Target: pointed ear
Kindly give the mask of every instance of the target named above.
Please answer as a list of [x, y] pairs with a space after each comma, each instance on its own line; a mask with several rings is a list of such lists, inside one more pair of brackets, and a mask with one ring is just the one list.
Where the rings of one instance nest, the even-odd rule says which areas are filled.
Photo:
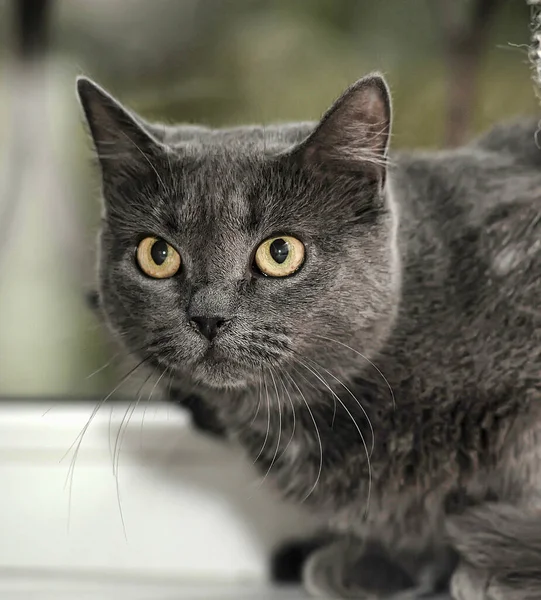
[[382, 76], [374, 73], [360, 80], [347, 89], [325, 114], [315, 130], [301, 146], [300, 150], [303, 161], [323, 169], [355, 172], [364, 171], [368, 177], [384, 181], [386, 160], [391, 124], [391, 103], [389, 90]]
[[91, 80], [85, 77], [77, 77], [77, 92], [93, 141], [94, 146], [101, 165], [104, 177], [110, 174], [121, 172], [127, 169], [137, 171], [138, 166], [148, 165], [152, 157], [163, 151], [163, 146], [143, 127], [143, 122], [133, 115], [103, 89]]

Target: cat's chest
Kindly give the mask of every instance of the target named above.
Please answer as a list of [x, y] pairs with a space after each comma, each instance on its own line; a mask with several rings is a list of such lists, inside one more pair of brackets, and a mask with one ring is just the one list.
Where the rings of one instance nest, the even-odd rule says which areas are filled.
[[262, 476], [279, 490], [282, 495], [297, 503], [302, 503], [320, 513], [328, 511], [333, 512], [355, 499], [367, 494], [371, 470], [370, 455], [373, 449], [373, 439], [369, 422], [357, 423], [354, 415], [332, 409], [328, 411], [306, 406], [288, 410], [265, 412], [254, 418], [249, 427], [238, 427], [235, 434]]
[[300, 502], [320, 513], [342, 514], [345, 521], [361, 521], [368, 507], [373, 515], [388, 515], [390, 510], [397, 518], [401, 512], [395, 506], [415, 505], [434, 494], [444, 493], [468, 478], [473, 471], [483, 467], [483, 456], [489, 460], [498, 437], [498, 424], [481, 409], [473, 410], [471, 406], [456, 406], [443, 412], [415, 409], [411, 404], [406, 407], [397, 407], [388, 413], [338, 409], [329, 411], [301, 410], [264, 413], [255, 418], [250, 426], [237, 429], [236, 436], [263, 477], [279, 489], [281, 494], [295, 502]]

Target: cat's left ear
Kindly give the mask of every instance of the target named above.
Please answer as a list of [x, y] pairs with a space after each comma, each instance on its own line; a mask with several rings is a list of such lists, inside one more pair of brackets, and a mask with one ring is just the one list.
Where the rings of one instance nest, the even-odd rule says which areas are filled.
[[363, 78], [348, 88], [324, 115], [314, 131], [297, 150], [300, 154], [303, 162], [325, 170], [355, 172], [362, 172], [367, 176], [382, 182], [385, 177], [386, 161], [391, 125], [391, 104], [390, 93], [384, 78], [378, 74], [373, 74]]
[[85, 77], [77, 77], [77, 93], [87, 121], [97, 155], [99, 159], [104, 178], [127, 171], [137, 172], [139, 166], [147, 167], [154, 157], [164, 152], [164, 146], [146, 130], [142, 121], [126, 109], [115, 99], [93, 81]]

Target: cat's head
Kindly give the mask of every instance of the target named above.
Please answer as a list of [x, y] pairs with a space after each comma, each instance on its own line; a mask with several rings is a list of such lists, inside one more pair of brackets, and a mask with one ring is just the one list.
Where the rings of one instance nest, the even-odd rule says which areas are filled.
[[213, 388], [239, 388], [259, 381], [262, 373], [324, 368], [333, 373], [355, 371], [363, 361], [358, 353], [373, 356], [389, 333], [397, 301], [397, 268], [393, 243], [394, 217], [386, 182], [386, 158], [390, 127], [390, 97], [383, 78], [372, 74], [353, 85], [334, 103], [319, 123], [269, 128], [260, 127], [219, 130], [189, 127], [175, 131], [144, 123], [87, 78], [78, 79], [78, 91], [101, 166], [104, 206], [99, 255], [100, 304], [112, 329], [121, 336], [130, 351], [164, 371]]

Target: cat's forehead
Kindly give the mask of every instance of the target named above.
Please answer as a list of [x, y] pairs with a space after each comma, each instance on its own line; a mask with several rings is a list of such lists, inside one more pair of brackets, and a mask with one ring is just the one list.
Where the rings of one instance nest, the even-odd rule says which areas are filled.
[[330, 231], [343, 226], [344, 212], [340, 212], [342, 190], [331, 182], [324, 183], [310, 171], [298, 166], [295, 160], [282, 151], [271, 152], [264, 147], [226, 142], [197, 146], [191, 145], [189, 153], [182, 148], [172, 154], [160, 173], [159, 197], [151, 214], [153, 221], [157, 218], [167, 234], [174, 237], [178, 235], [197, 243], [203, 235], [212, 240], [214, 246], [220, 246], [223, 239], [258, 239], [278, 233], [294, 233], [318, 234], [323, 230]]
[[178, 210], [183, 219], [187, 221], [206, 217], [223, 220], [235, 220], [249, 218], [251, 209], [258, 204], [259, 196], [268, 188], [272, 174], [275, 169], [272, 158], [264, 156], [260, 151], [241, 151], [223, 146], [183, 155], [177, 164], [176, 172], [172, 173], [178, 193]]
[[178, 126], [164, 129], [160, 131], [160, 137], [164, 143], [173, 148], [188, 150], [204, 149], [206, 152], [210, 149], [222, 147], [231, 149], [246, 150], [272, 151], [299, 143], [307, 137], [316, 125], [311, 122], [275, 124], [266, 126], [259, 125], [218, 128], [214, 129], [202, 126]]
[[261, 230], [272, 228], [272, 223], [280, 220], [280, 207], [285, 195], [280, 191], [286, 183], [286, 176], [272, 158], [257, 151], [248, 152], [222, 146], [201, 152], [183, 153], [170, 162], [170, 167], [162, 176], [165, 186], [160, 194], [161, 200], [156, 206], [158, 210], [153, 213], [153, 218], [157, 217], [166, 229], [166, 233], [173, 238], [181, 236], [184, 241], [197, 245], [203, 237], [215, 247], [236, 239], [249, 239], [258, 235]]
[[278, 190], [276, 169], [258, 152], [248, 153], [233, 151], [224, 147], [198, 154], [184, 155], [177, 164], [173, 164], [166, 182], [172, 181], [169, 192], [161, 203], [159, 217], [165, 228], [163, 232], [169, 241], [175, 244], [179, 251], [189, 257], [192, 272], [207, 278], [242, 276], [247, 258], [260, 240], [284, 222], [279, 209], [282, 197]]

